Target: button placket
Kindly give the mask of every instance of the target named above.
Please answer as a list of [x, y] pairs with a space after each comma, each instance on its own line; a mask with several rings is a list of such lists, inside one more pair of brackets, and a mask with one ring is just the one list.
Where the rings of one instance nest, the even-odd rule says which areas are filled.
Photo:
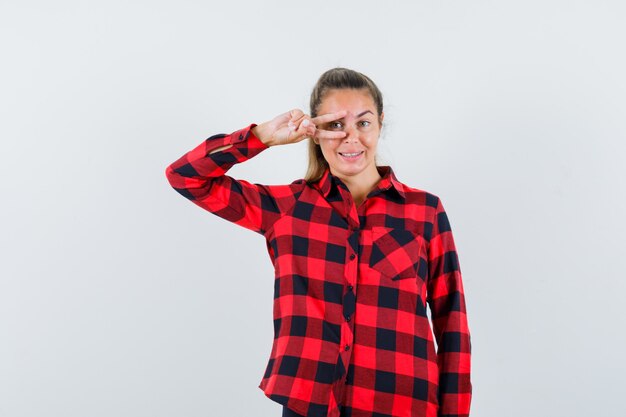
[[344, 318], [348, 321], [350, 321], [351, 316], [355, 313], [355, 306], [356, 298], [353, 289], [352, 285], [349, 285], [345, 294], [343, 298], [343, 312]]

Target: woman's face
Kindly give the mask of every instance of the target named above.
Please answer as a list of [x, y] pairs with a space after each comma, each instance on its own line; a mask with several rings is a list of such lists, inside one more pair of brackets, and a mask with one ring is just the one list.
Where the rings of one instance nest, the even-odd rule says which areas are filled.
[[[324, 157], [328, 163], [332, 174], [341, 178], [351, 177], [354, 179], [378, 176], [375, 163], [376, 150], [381, 128], [375, 104], [368, 90], [364, 89], [335, 89], [327, 92], [324, 96], [318, 109], [317, 115], [337, 112], [343, 110], [347, 112], [343, 118], [325, 124], [320, 128], [332, 131], [346, 131], [346, 137], [339, 139], [314, 139], [316, 143], [320, 145]], [[384, 113], [380, 117], [381, 122], [384, 117]]]

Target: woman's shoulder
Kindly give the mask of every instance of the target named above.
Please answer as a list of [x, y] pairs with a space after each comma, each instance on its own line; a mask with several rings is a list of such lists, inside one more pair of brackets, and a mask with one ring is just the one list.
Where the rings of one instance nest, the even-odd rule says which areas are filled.
[[402, 182], [397, 181], [400, 186], [404, 192], [405, 200], [407, 204], [411, 204], [424, 205], [431, 207], [436, 208], [439, 200], [439, 196], [430, 190], [427, 190], [423, 188], [414, 186], [410, 186]]

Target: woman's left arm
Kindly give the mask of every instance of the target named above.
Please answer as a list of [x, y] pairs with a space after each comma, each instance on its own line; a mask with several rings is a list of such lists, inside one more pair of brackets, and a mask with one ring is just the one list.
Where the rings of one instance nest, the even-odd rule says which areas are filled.
[[428, 257], [428, 302], [430, 307], [434, 333], [438, 348], [437, 352], [439, 369], [439, 416], [468, 417], [469, 413], [472, 393], [472, 386], [470, 377], [471, 361], [471, 344], [467, 318], [461, 270], [449, 220], [441, 201], [437, 196], [437, 205], [433, 222], [433, 231], [429, 242]]

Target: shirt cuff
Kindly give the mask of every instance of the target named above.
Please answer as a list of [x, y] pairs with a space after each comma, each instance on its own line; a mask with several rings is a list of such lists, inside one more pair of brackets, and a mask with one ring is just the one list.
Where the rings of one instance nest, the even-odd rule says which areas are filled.
[[234, 145], [243, 141], [247, 141], [249, 146], [256, 148], [269, 148], [269, 146], [260, 140], [257, 136], [253, 134], [252, 129], [258, 124], [252, 123], [244, 128], [233, 132], [230, 136], [230, 143]]

